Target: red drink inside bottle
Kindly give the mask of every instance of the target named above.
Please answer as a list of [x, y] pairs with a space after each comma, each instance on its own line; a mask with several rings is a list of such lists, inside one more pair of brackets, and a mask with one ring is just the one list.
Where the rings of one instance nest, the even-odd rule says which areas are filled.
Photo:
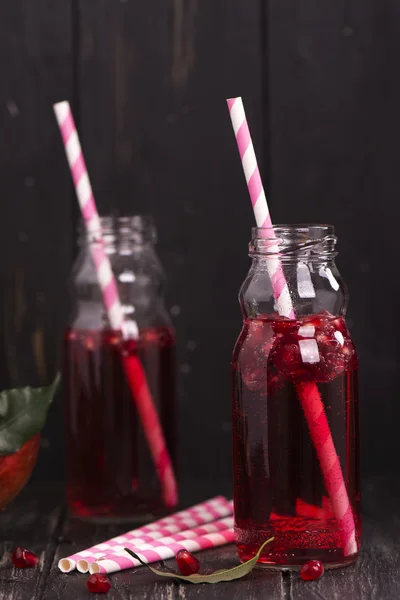
[[67, 497], [70, 513], [80, 517], [117, 519], [143, 516], [162, 513], [165, 509], [160, 484], [124, 370], [123, 355], [137, 356], [144, 368], [154, 404], [157, 410], [168, 448], [173, 460], [175, 456], [175, 337], [172, 327], [160, 326], [141, 330], [139, 340], [121, 340], [121, 333], [108, 330], [94, 330], [70, 329], [66, 331], [64, 342], [64, 382], [66, 398], [67, 467], [68, 471]]
[[343, 565], [354, 561], [355, 555], [345, 555], [342, 532], [334, 511], [322, 470], [299, 397], [299, 391], [313, 383], [317, 386], [341, 468], [355, 524], [355, 538], [358, 550], [360, 543], [359, 468], [358, 445], [358, 363], [357, 354], [343, 317], [335, 317], [324, 311], [318, 314], [291, 320], [271, 315], [245, 319], [243, 329], [235, 348], [232, 365], [233, 387], [233, 448], [236, 539], [240, 558], [244, 561], [252, 557], [265, 540], [273, 536], [275, 541], [264, 549], [260, 562], [266, 565], [292, 568], [312, 559], [318, 559], [330, 566]]

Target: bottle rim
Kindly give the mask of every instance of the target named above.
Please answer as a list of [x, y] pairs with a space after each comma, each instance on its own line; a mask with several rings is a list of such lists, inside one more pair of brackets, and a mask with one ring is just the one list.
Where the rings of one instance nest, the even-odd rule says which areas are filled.
[[250, 256], [254, 256], [261, 255], [269, 257], [278, 257], [282, 260], [326, 260], [334, 258], [337, 254], [335, 250], [337, 239], [333, 225], [327, 224], [280, 224], [269, 227], [252, 227], [252, 238], [249, 247], [249, 252]]

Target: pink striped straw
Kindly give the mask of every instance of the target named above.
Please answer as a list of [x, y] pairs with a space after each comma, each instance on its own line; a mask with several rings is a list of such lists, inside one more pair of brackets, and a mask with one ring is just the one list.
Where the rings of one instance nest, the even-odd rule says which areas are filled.
[[196, 539], [205, 535], [233, 529], [233, 517], [228, 517], [205, 525], [191, 529], [189, 529], [173, 535], [154, 540], [149, 537], [147, 543], [143, 537], [133, 539], [117, 546], [113, 547], [112, 552], [99, 552], [88, 556], [84, 559], [79, 560], [77, 564], [78, 571], [85, 573], [89, 570], [90, 564], [105, 559], [113, 560], [114, 556], [125, 556], [125, 548], [129, 548], [135, 552], [139, 546], [144, 550], [150, 550], [159, 546], [169, 546], [174, 543], [184, 541], [190, 539]]
[[[65, 101], [54, 105], [54, 110], [62, 137], [79, 204], [88, 234], [97, 240], [98, 244], [91, 244], [91, 252], [109, 321], [112, 328], [117, 331], [121, 330], [125, 336], [129, 335], [135, 339], [139, 339], [139, 331], [137, 325], [134, 321], [125, 322], [123, 313], [118, 294], [118, 290], [109, 259], [105, 251], [102, 241], [101, 226], [85, 162], [73, 117], [69, 103]], [[145, 372], [141, 363], [137, 356], [128, 355], [123, 357], [124, 368], [128, 381], [143, 427], [161, 485], [164, 501], [167, 507], [175, 507], [178, 500], [177, 486], [170, 456], [168, 452], [163, 432], [147, 381]]]
[[[316, 384], [311, 383], [297, 385], [297, 392], [319, 460], [327, 491], [329, 495], [334, 513], [340, 528], [344, 553], [347, 556], [357, 552], [357, 546], [353, 513], [348, 496], [339, 459], [334, 444], [322, 401]], [[273, 228], [267, 203], [244, 109], [242, 99], [239, 97], [227, 100], [230, 114], [255, 216], [258, 227]], [[288, 288], [279, 258], [268, 258], [267, 267], [274, 291], [274, 295], [280, 315], [295, 318], [294, 312]], [[269, 251], [278, 255], [279, 251], [278, 246], [272, 246]]]
[[[233, 127], [252, 204], [257, 226], [260, 228], [272, 228], [272, 223], [266, 198], [247, 121], [245, 115], [242, 98], [236, 98], [227, 100]], [[267, 268], [273, 288], [274, 295], [280, 315], [295, 319], [295, 317], [286, 280], [282, 269], [281, 262], [278, 258], [271, 257], [267, 263]], [[277, 245], [272, 245], [269, 249], [269, 253], [279, 255], [279, 249]]]
[[[147, 549], [140, 546], [136, 548], [131, 548], [145, 563], [149, 563], [172, 558], [176, 555], [179, 550], [185, 549], [192, 553], [207, 549], [216, 547], [234, 542], [234, 533], [233, 529], [226, 529], [217, 533], [206, 534], [193, 539], [189, 539], [178, 542], [172, 542], [166, 545], [155, 546]], [[125, 552], [120, 554], [115, 554], [102, 560], [90, 564], [89, 571], [91, 574], [96, 573], [102, 573], [107, 574], [135, 567], [141, 566], [141, 563]]]
[[212, 522], [218, 519], [232, 515], [233, 511], [233, 503], [222, 496], [218, 496], [210, 500], [206, 501], [140, 528], [131, 531], [98, 544], [65, 558], [60, 559], [58, 566], [62, 572], [67, 573], [75, 569], [78, 560], [87, 558], [98, 552], [108, 553], [112, 552], [115, 547], [128, 543], [136, 539], [142, 539], [146, 536], [154, 540], [168, 536]]

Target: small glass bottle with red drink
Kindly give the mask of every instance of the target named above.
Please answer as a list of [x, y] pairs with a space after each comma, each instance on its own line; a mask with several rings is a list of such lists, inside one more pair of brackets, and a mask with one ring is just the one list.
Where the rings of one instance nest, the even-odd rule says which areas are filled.
[[[251, 267], [240, 292], [240, 303], [244, 320], [242, 330], [235, 347], [232, 362], [233, 409], [233, 443], [235, 531], [239, 556], [243, 561], [252, 557], [264, 541], [273, 536], [274, 540], [262, 553], [260, 564], [274, 568], [294, 569], [313, 559], [321, 560], [327, 568], [349, 564], [357, 558], [360, 547], [359, 436], [358, 405], [358, 362], [356, 350], [345, 321], [348, 297], [346, 288], [335, 264], [335, 238], [333, 226], [284, 226], [266, 230], [254, 228], [250, 247]], [[288, 293], [294, 313], [291, 317], [279, 313], [282, 302], [278, 292]], [[284, 275], [280, 282], [271, 275], [279, 261]]]
[[[123, 367], [122, 355], [136, 355], [142, 364], [170, 455], [175, 462], [175, 417], [176, 381], [175, 334], [163, 302], [164, 273], [155, 251], [156, 232], [151, 217], [132, 216], [119, 218], [105, 217], [101, 218], [104, 247], [109, 258], [117, 284], [125, 322], [124, 333], [111, 330], [91, 255], [91, 245], [99, 243], [97, 234], [93, 238], [82, 228], [79, 241], [80, 251], [74, 269], [73, 276], [76, 298], [76, 310], [64, 337], [64, 357], [63, 378], [65, 390], [66, 441], [67, 447], [67, 500], [70, 513], [78, 517], [113, 520], [141, 518], [164, 512], [165, 508], [160, 482]], [[135, 324], [140, 328], [137, 340]]]

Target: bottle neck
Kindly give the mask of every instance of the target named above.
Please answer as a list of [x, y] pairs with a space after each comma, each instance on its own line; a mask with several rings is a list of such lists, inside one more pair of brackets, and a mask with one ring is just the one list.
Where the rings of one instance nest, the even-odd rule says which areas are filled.
[[122, 255], [136, 253], [146, 250], [153, 250], [156, 242], [156, 231], [151, 216], [132, 216], [118, 217], [108, 216], [100, 218], [100, 231], [95, 231], [87, 232], [83, 224], [80, 226], [79, 241], [79, 245], [85, 249], [92, 249], [92, 245], [102, 244], [107, 254], [113, 254], [117, 253]]
[[73, 278], [77, 310], [73, 321], [76, 328], [100, 328], [106, 325], [108, 317], [104, 309], [103, 295], [99, 285], [92, 252], [98, 244], [102, 246], [108, 255], [118, 291], [119, 298], [126, 320], [130, 319], [135, 320], [139, 327], [153, 327], [161, 325], [169, 325], [169, 319], [163, 301], [163, 292], [165, 279], [163, 270], [155, 250], [156, 233], [151, 219], [143, 217], [101, 217], [101, 231], [88, 234], [82, 227], [79, 240], [81, 248], [73, 269]]
[[274, 315], [289, 318], [300, 318], [325, 311], [335, 316], [345, 314], [347, 303], [347, 291], [335, 264], [335, 249], [336, 239], [332, 226], [323, 225], [311, 226], [289, 226], [285, 225], [266, 229], [255, 228], [249, 248], [252, 264], [250, 271], [241, 289], [240, 300], [243, 313], [246, 318], [259, 318]]

